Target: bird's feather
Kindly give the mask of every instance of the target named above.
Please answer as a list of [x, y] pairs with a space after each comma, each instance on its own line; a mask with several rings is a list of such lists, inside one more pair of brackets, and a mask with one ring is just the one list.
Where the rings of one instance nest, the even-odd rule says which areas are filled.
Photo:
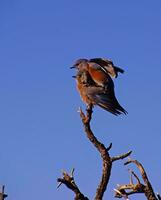
[[92, 87], [91, 89], [91, 86], [88, 90], [88, 95], [90, 99], [94, 102], [95, 102], [95, 104], [108, 111], [115, 115], [119, 115], [123, 113], [126, 114], [127, 114], [127, 113], [123, 107], [121, 107], [121, 106], [118, 102], [116, 98], [113, 90], [107, 90], [105, 91], [100, 87], [101, 88], [97, 87]]

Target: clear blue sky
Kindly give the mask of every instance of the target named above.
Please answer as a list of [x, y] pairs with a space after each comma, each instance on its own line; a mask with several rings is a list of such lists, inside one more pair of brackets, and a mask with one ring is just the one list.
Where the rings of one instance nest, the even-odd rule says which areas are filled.
[[[73, 199], [73, 193], [64, 187], [56, 190], [56, 180], [61, 174], [61, 169], [69, 170], [76, 167], [75, 178], [82, 191], [92, 199], [101, 174], [101, 164], [100, 156], [85, 137], [77, 109], [81, 106], [85, 108], [75, 88], [75, 82], [72, 78], [74, 71], [68, 69], [76, 59], [81, 57], [106, 57], [112, 59], [114, 63], [125, 69], [126, 73], [122, 75], [115, 81], [117, 98], [130, 114], [116, 117], [99, 108], [95, 108], [92, 124], [92, 128], [99, 139], [106, 144], [113, 142], [113, 147], [110, 155], [116, 155], [133, 149], [133, 158], [137, 159], [143, 164], [156, 191], [161, 191], [161, 175], [160, 171], [161, 167], [160, 145], [161, 135], [161, 121], [160, 117], [161, 109], [161, 22], [161, 0], [142, 1], [138, 0], [132, 1], [127, 0], [119, 1], [112, 0], [92, 1], [83, 0], [79, 1], [71, 0], [48, 0], [44, 1], [32, 0], [25, 1], [15, 0], [0, 0], [0, 134], [1, 138], [0, 153], [0, 184], [5, 184], [8, 195], [8, 200], [41, 200], [45, 199], [68, 200]], [[113, 167], [111, 179], [104, 199], [113, 199], [113, 189], [117, 183], [128, 183], [128, 170], [123, 166], [123, 162], [119, 161]], [[145, 199], [143, 195], [131, 197], [132, 200]]]

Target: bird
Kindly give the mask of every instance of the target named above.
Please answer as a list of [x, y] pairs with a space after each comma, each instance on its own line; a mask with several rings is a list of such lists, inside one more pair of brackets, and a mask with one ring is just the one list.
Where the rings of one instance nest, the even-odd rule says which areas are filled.
[[106, 86], [106, 81], [107, 81], [109, 76], [113, 78], [117, 78], [119, 72], [122, 73], [124, 73], [124, 70], [120, 68], [113, 65], [113, 62], [107, 59], [99, 58], [95, 58], [89, 59], [81, 58], [83, 59], [78, 59], [71, 68], [75, 68], [82, 71], [83, 70], [84, 70], [88, 71], [91, 76], [95, 82], [99, 85], [107, 87]]
[[106, 81], [109, 76], [107, 71], [103, 66], [102, 68], [99, 64], [88, 61], [90, 60], [84, 59], [78, 59], [75, 63], [71, 68], [75, 68], [79, 71], [83, 72], [84, 71], [88, 72], [91, 77], [97, 85], [101, 86], [105, 86]]
[[118, 77], [118, 73], [124, 73], [124, 70], [119, 67], [115, 66], [111, 60], [103, 58], [95, 58], [87, 59], [83, 58], [81, 59], [77, 59], [72, 68], [80, 68], [78, 69], [82, 68], [81, 62], [82, 64], [83, 62], [83, 68], [85, 67], [85, 63], [87, 63], [87, 61], [90, 66], [90, 68], [93, 67], [97, 67], [95, 68], [100, 69], [100, 71], [108, 73], [112, 78], [116, 78]]
[[127, 115], [127, 112], [119, 103], [115, 96], [114, 88], [114, 84], [112, 79], [109, 74], [105, 71], [101, 71], [99, 65], [97, 64], [93, 66], [89, 65], [92, 64], [86, 59], [80, 59], [76, 61], [75, 65], [74, 65], [77, 70], [77, 72], [76, 76], [74, 76], [76, 79], [77, 85], [77, 89], [83, 101], [87, 106], [90, 105], [94, 106], [97, 105], [115, 115], [119, 115], [123, 113]]

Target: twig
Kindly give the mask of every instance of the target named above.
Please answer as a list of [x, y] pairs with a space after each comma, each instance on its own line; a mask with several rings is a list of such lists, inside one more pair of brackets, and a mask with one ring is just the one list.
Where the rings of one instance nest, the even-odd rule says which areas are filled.
[[130, 151], [126, 153], [115, 157], [112, 157], [112, 162], [122, 159], [123, 159], [131, 155], [132, 151]]
[[0, 200], [3, 200], [9, 195], [5, 194], [4, 189], [5, 191], [5, 186], [3, 184], [2, 189], [2, 191], [0, 193]]
[[129, 200], [129, 199], [127, 195], [122, 193], [120, 190], [116, 189], [114, 189], [115, 193], [115, 198], [117, 195], [117, 198], [122, 198], [122, 196], [125, 200]]
[[58, 178], [57, 181], [59, 183], [58, 186], [59, 188], [62, 184], [66, 185], [66, 187], [73, 191], [75, 194], [75, 200], [90, 200], [82, 194], [79, 189], [74, 180], [74, 169], [72, 169], [71, 174], [70, 176], [67, 172], [63, 171], [63, 176], [62, 178]]
[[108, 152], [112, 147], [112, 143], [110, 143], [110, 144], [106, 149]]
[[156, 195], [158, 199], [159, 200], [161, 200], [161, 197], [159, 193], [156, 194]]
[[144, 185], [142, 184], [138, 184], [139, 183], [135, 184], [128, 184], [120, 185], [117, 189], [116, 191], [115, 189], [116, 194], [115, 192], [115, 197], [117, 198], [121, 198], [125, 196], [128, 197], [130, 195], [138, 193], [143, 193], [144, 191]]
[[[144, 193], [147, 199], [150, 200], [158, 200], [153, 191], [153, 189], [150, 183], [146, 174], [145, 170], [141, 164], [136, 160], [129, 159], [124, 165], [127, 165], [131, 163], [137, 164], [136, 165], [140, 171], [142, 178], [144, 182], [144, 184], [142, 184], [137, 175], [131, 170], [129, 170], [131, 174], [130, 175], [130, 184], [119, 185], [117, 189], [116, 191], [115, 189], [115, 196], [116, 198], [120, 198], [125, 197], [122, 195], [126, 195], [128, 197], [130, 195], [138, 193]], [[136, 185], [135, 183], [134, 185], [133, 180], [132, 176], [133, 178], [134, 176], [137, 181]]]
[[148, 200], [157, 200], [157, 197], [156, 197], [151, 184], [146, 173], [144, 168], [143, 167], [141, 163], [136, 160], [129, 159], [125, 164], [126, 165], [132, 163], [136, 164], [136, 165], [140, 172], [142, 176], [142, 178], [144, 182], [145, 186], [144, 191], [144, 193]]
[[[133, 174], [134, 178], [135, 177], [138, 183], [138, 184], [142, 184], [141, 183], [138, 176], [133, 172], [135, 171], [130, 170], [131, 174], [131, 178]], [[132, 181], [132, 183], [133, 183], [133, 182]]]

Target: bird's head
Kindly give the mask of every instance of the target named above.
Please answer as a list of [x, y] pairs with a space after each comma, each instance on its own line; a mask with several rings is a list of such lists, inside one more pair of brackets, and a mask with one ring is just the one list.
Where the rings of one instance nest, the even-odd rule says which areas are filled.
[[87, 64], [88, 60], [86, 59], [78, 59], [78, 61], [77, 59], [72, 67], [70, 67], [71, 69], [74, 68], [80, 71], [81, 70], [82, 71], [87, 69]]

